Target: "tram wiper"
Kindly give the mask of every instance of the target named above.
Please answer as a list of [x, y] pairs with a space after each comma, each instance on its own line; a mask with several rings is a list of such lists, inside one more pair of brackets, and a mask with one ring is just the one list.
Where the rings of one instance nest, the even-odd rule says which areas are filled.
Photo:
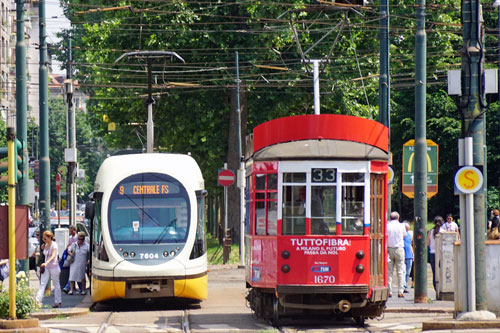
[[169, 223], [169, 224], [164, 227], [162, 231], [159, 235], [157, 239], [155, 240], [154, 244], [159, 244], [163, 239], [166, 235], [167, 234], [167, 230], [177, 221], [177, 218], [175, 216]]

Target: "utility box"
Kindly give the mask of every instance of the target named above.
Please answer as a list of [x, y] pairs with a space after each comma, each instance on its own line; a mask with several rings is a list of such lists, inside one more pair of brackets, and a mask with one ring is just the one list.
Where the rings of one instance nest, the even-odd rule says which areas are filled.
[[[15, 214], [15, 227], [16, 259], [27, 259], [28, 257], [28, 205], [16, 205]], [[0, 259], [8, 259], [9, 255], [8, 219], [8, 206], [0, 206]]]
[[[500, 255], [499, 257], [500, 249], [500, 240], [487, 240], [485, 243], [485, 254], [486, 252], [485, 264], [486, 276], [485, 283], [487, 291], [486, 295], [487, 297], [487, 310], [498, 316], [500, 315]], [[463, 312], [463, 307], [462, 292], [458, 292], [462, 285], [461, 276], [463, 275], [458, 273], [461, 268], [460, 259], [461, 244], [457, 242], [454, 249], [455, 263], [455, 275], [456, 279], [455, 288], [455, 314]]]
[[454, 301], [454, 281], [456, 277], [454, 270], [454, 244], [458, 239], [458, 232], [441, 232], [436, 235], [436, 257], [435, 261], [436, 289], [436, 298], [439, 300], [443, 300]]

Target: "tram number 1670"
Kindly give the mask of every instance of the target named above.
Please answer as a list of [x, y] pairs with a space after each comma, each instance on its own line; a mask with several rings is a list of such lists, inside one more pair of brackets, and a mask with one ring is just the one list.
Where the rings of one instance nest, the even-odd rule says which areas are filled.
[[314, 283], [321, 284], [331, 284], [335, 283], [335, 276], [332, 275], [326, 276], [319, 275], [315, 275], [314, 278]]

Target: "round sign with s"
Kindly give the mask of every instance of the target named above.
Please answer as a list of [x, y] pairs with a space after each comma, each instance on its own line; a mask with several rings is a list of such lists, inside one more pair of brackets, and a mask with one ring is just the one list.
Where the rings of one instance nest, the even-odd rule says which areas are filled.
[[463, 166], [456, 172], [455, 177], [455, 185], [459, 192], [465, 194], [472, 194], [477, 192], [481, 190], [484, 182], [483, 175], [481, 171], [477, 167], [471, 166]]
[[394, 180], [394, 172], [393, 170], [389, 165], [388, 169], [387, 180], [389, 185], [392, 184], [393, 184]]

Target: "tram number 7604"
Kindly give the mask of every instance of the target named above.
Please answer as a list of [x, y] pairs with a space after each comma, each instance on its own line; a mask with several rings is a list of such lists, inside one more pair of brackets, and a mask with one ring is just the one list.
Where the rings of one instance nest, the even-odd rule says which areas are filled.
[[159, 257], [158, 253], [140, 253], [139, 255], [140, 259], [159, 259]]
[[335, 283], [335, 276], [332, 275], [326, 276], [319, 275], [315, 275], [314, 278], [314, 283], [323, 284], [331, 284]]

